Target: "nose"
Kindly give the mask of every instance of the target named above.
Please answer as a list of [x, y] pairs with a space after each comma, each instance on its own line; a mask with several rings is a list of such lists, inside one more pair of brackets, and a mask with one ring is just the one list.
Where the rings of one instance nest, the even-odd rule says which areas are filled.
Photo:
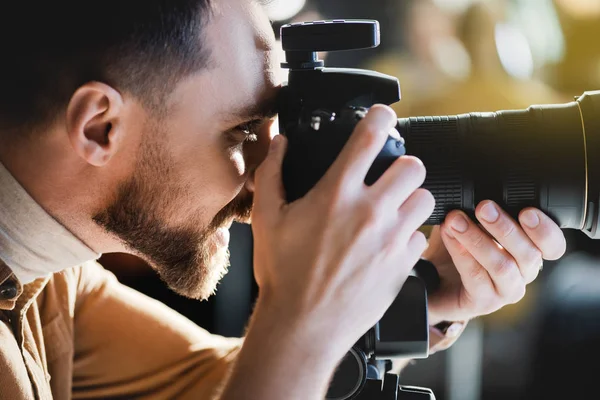
[[255, 170], [251, 171], [245, 183], [245, 188], [248, 192], [253, 193], [255, 192]]

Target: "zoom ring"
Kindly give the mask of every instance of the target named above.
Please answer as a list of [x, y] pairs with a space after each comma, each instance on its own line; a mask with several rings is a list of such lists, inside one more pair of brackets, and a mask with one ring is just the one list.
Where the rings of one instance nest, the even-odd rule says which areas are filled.
[[442, 223], [449, 212], [455, 209], [460, 208], [463, 203], [463, 190], [459, 172], [452, 173], [451, 171], [447, 171], [435, 173], [435, 170], [432, 174], [434, 177], [425, 181], [423, 187], [431, 192], [436, 201], [434, 211], [424, 225], [438, 225]]
[[427, 169], [427, 177], [423, 186], [432, 193], [436, 201], [435, 209], [424, 225], [438, 225], [443, 222], [446, 214], [450, 211], [464, 206], [463, 186], [458, 135], [458, 118], [454, 116], [416, 117], [400, 120], [400, 133], [405, 139], [408, 153], [422, 160]]

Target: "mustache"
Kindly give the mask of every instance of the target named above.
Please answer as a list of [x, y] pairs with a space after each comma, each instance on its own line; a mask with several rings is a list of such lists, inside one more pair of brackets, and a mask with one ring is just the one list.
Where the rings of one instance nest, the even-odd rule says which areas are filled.
[[220, 228], [226, 226], [235, 220], [239, 222], [246, 223], [250, 221], [253, 203], [253, 194], [248, 194], [240, 197], [237, 197], [224, 207], [214, 218], [208, 229], [208, 233], [211, 234]]

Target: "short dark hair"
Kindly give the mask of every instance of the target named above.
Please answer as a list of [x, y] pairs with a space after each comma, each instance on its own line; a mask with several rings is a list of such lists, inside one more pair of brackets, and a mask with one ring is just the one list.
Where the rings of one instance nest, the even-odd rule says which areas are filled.
[[159, 110], [166, 97], [180, 80], [207, 66], [210, 53], [203, 42], [201, 31], [211, 12], [211, 0], [103, 0], [93, 4], [84, 0], [49, 0], [32, 2], [22, 1], [10, 1], [0, 7], [0, 129], [17, 130], [33, 128], [53, 122], [60, 111], [65, 109], [72, 95], [79, 86], [91, 81], [101, 81], [139, 98], [144, 105]]

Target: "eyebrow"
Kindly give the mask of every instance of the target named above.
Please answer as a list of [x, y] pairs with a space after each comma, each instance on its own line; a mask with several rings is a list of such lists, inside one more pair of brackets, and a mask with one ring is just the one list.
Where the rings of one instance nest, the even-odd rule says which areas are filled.
[[253, 120], [270, 119], [276, 117], [278, 113], [277, 108], [276, 96], [275, 98], [269, 99], [260, 103], [247, 106], [236, 112], [231, 115], [231, 119], [248, 121], [249, 120]]

